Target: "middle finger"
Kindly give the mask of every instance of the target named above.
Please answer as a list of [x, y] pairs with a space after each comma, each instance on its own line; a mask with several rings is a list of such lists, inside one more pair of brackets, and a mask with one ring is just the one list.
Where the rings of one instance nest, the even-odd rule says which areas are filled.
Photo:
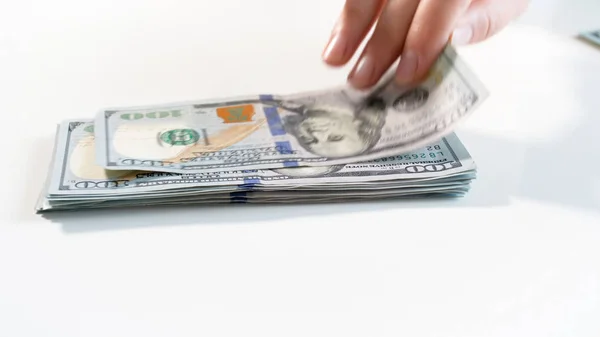
[[350, 83], [355, 87], [360, 89], [370, 87], [375, 84], [383, 74], [394, 62], [400, 55], [404, 46], [404, 42], [409, 31], [410, 25], [419, 5], [420, 0], [389, 0], [384, 7], [372, 36], [366, 45], [361, 56], [349, 76]]

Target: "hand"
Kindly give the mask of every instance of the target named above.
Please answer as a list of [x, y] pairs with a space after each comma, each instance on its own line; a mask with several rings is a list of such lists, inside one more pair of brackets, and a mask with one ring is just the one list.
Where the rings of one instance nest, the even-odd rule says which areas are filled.
[[326, 63], [333, 66], [344, 66], [353, 56], [361, 43], [376, 22], [376, 27], [361, 56], [348, 77], [349, 81], [355, 88], [364, 89], [373, 86], [399, 57], [400, 61], [396, 74], [397, 83], [406, 84], [415, 83], [423, 78], [450, 40], [455, 45], [475, 43], [491, 37], [524, 11], [528, 4], [528, 0], [346, 0], [345, 6], [322, 56]]

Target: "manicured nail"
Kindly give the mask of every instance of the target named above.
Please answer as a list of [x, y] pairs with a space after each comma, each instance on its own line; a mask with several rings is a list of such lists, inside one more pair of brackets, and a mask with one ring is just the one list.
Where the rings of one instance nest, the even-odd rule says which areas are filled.
[[372, 80], [375, 70], [375, 66], [374, 62], [373, 57], [366, 53], [359, 61], [349, 76], [350, 83], [357, 87], [364, 87], [369, 85]]
[[451, 44], [458, 46], [463, 45], [469, 44], [472, 38], [473, 34], [472, 28], [468, 27], [462, 27], [455, 29], [453, 33], [451, 39]]
[[334, 63], [338, 63], [342, 61], [345, 55], [346, 51], [346, 42], [344, 38], [338, 33], [333, 36], [330, 40], [323, 53], [323, 58], [328, 62]]
[[397, 78], [399, 81], [404, 83], [412, 81], [414, 76], [417, 69], [418, 59], [416, 53], [410, 51], [406, 51], [401, 57], [397, 72]]

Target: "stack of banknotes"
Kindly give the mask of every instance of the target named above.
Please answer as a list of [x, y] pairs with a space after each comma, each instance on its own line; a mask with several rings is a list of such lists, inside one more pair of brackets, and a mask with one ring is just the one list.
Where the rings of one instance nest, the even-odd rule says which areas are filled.
[[475, 163], [453, 129], [474, 111], [488, 96], [486, 89], [451, 47], [447, 47], [427, 76], [419, 85], [404, 87], [393, 82], [393, 67], [373, 89], [358, 91], [347, 85], [329, 89], [290, 95], [265, 95], [142, 106], [103, 109], [91, 118], [64, 121], [58, 125], [53, 157], [47, 180], [36, 207], [37, 212], [140, 206], [249, 203], [270, 204], [343, 202], [364, 200], [462, 196], [467, 193], [476, 173]]

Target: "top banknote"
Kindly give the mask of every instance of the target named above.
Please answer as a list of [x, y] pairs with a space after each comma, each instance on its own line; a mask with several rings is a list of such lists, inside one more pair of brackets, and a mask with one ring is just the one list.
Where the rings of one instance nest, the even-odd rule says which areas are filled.
[[330, 89], [290, 95], [262, 95], [225, 99], [196, 101], [158, 105], [103, 109], [95, 118], [96, 158], [98, 164], [109, 170], [137, 170], [182, 173], [194, 173], [307, 166], [327, 166], [366, 161], [403, 154], [437, 141], [449, 133], [487, 98], [487, 90], [461, 60], [451, 47], [447, 47], [427, 76], [419, 85], [408, 87], [399, 86], [393, 80], [393, 67], [376, 86], [367, 91], [358, 91], [348, 85]]

